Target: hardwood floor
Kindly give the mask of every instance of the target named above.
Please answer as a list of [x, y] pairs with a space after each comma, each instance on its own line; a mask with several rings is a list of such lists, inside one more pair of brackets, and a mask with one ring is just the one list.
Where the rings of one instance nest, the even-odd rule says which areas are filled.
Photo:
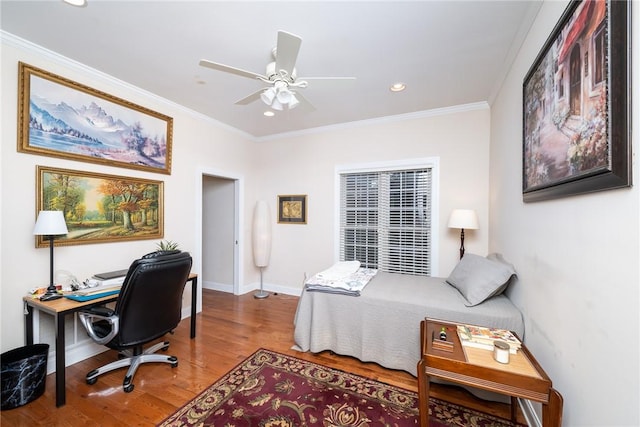
[[[156, 425], [258, 349], [265, 348], [371, 378], [417, 392], [417, 379], [406, 372], [389, 370], [372, 363], [362, 363], [356, 359], [325, 352], [319, 354], [301, 353], [291, 349], [293, 342], [293, 321], [298, 298], [275, 293], [265, 300], [254, 299], [252, 293], [240, 296], [208, 290], [203, 290], [203, 311], [197, 317], [197, 338], [189, 339], [189, 319], [184, 319], [174, 333], [166, 337], [171, 343], [167, 353], [178, 357], [180, 366], [173, 368], [166, 364], [143, 364], [134, 377], [134, 391], [126, 394], [122, 389], [122, 381], [126, 371], [122, 369], [101, 376], [94, 385], [87, 385], [84, 378], [87, 372], [116, 359], [116, 352], [111, 350], [68, 367], [66, 371], [66, 406], [55, 408], [55, 378], [53, 374], [48, 376], [44, 395], [29, 404], [12, 410], [2, 411], [0, 419], [2, 426], [149, 426]], [[471, 395], [458, 389], [435, 385], [431, 388], [436, 397], [505, 417], [509, 417], [510, 406], [475, 400]], [[521, 413], [518, 420], [524, 422]]]

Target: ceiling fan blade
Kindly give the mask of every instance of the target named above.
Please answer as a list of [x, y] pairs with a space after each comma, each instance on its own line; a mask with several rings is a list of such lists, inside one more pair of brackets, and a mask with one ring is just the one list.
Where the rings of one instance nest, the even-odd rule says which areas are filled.
[[216, 70], [225, 72], [253, 79], [266, 79], [266, 77], [262, 75], [248, 71], [213, 62], [208, 60], [202, 59], [198, 65]]
[[313, 111], [317, 109], [299, 92], [301, 91], [296, 91], [295, 93], [295, 97], [299, 100], [302, 109], [306, 111]]
[[276, 71], [285, 70], [288, 76], [291, 76], [296, 63], [302, 40], [300, 37], [283, 31], [279, 31], [276, 50]]
[[301, 81], [312, 80], [330, 80], [347, 81], [351, 81], [356, 80], [356, 77], [298, 77], [297, 80], [303, 80]]
[[263, 88], [251, 94], [246, 97], [239, 100], [234, 103], [237, 105], [247, 105], [255, 101], [260, 99], [260, 97], [261, 93], [266, 89]]

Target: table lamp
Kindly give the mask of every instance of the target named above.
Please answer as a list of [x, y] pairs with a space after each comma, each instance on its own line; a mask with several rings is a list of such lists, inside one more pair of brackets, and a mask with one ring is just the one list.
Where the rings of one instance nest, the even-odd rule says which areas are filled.
[[464, 255], [465, 250], [464, 245], [464, 229], [477, 229], [479, 228], [477, 216], [474, 210], [468, 209], [454, 209], [451, 214], [449, 219], [448, 226], [450, 228], [457, 228], [461, 229], [461, 245], [459, 250], [460, 258], [461, 260]]
[[64, 218], [62, 211], [40, 211], [33, 231], [33, 235], [38, 235], [47, 236], [50, 244], [50, 283], [46, 290], [45, 294], [40, 297], [40, 300], [47, 301], [61, 298], [54, 284], [54, 259], [53, 255], [54, 251], [54, 236], [67, 234], [68, 230]]

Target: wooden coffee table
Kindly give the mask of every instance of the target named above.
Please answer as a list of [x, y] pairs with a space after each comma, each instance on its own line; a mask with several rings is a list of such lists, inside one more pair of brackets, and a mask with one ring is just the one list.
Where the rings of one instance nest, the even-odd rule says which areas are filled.
[[[493, 360], [493, 351], [461, 345], [457, 332], [457, 323], [427, 318], [421, 322], [421, 359], [418, 364], [418, 377], [420, 420], [421, 427], [429, 427], [428, 401], [430, 377], [440, 378], [451, 382], [499, 393], [511, 396], [511, 409], [512, 421], [515, 421], [517, 397], [543, 403], [543, 415], [542, 426], [547, 427], [561, 427], [563, 399], [559, 392], [552, 388], [553, 383], [523, 343], [517, 354], [510, 354], [509, 364], [503, 364]], [[440, 340], [440, 331], [444, 326], [447, 337], [446, 341]]]

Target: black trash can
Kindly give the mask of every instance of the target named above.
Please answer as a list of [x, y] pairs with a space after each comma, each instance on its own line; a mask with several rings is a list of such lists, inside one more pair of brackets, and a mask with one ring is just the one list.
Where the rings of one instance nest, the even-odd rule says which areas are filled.
[[1, 410], [12, 409], [27, 404], [44, 394], [46, 379], [48, 352], [49, 348], [49, 344], [35, 344], [14, 349], [1, 354]]

